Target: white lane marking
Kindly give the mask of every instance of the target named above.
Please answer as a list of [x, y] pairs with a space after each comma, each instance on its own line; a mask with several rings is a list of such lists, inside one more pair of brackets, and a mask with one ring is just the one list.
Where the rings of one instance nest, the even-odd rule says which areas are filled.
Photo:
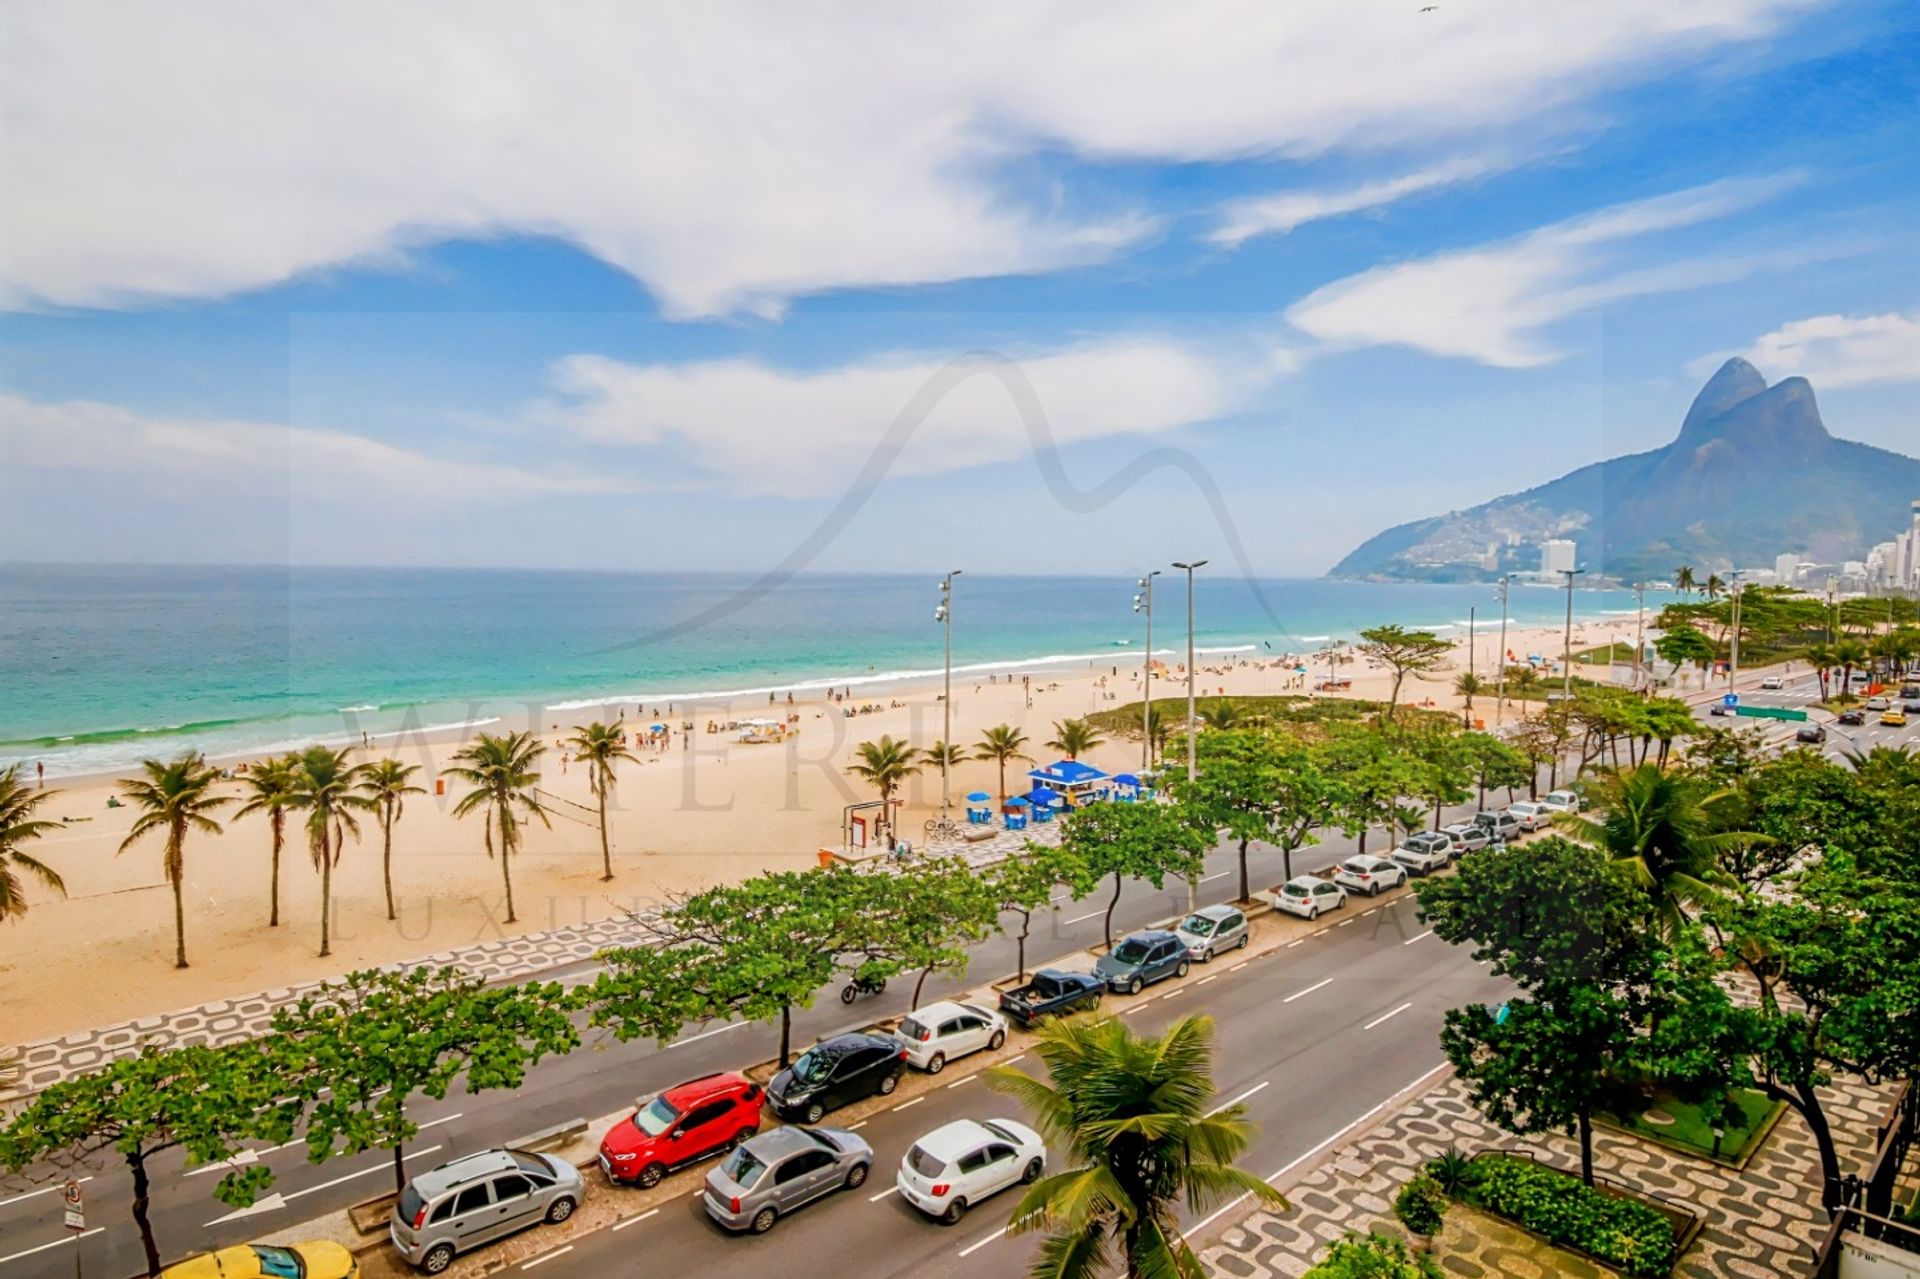
[[740, 1028], [747, 1024], [743, 1022], [734, 1022], [715, 1029], [694, 1034], [674, 1041], [666, 1046], [670, 1048], [692, 1043]]
[[898, 1192], [898, 1188], [897, 1184], [869, 1197], [869, 1202], [876, 1202]]
[[103, 1232], [105, 1227], [96, 1227], [76, 1235], [53, 1240], [51, 1242], [8, 1255], [0, 1258], [0, 1264], [24, 1258], [78, 1239], [83, 1239]]
[[1402, 942], [1403, 945], [1410, 945], [1433, 935], [1433, 930], [1430, 929]]
[[960, 1250], [959, 1256], [963, 1258], [999, 1239], [1007, 1236], [1008, 1232], [1005, 1228], [995, 1231], [972, 1244]]
[[1338, 928], [1343, 928], [1350, 925], [1356, 921], [1357, 917], [1351, 917], [1342, 921], [1335, 926]]
[[1233, 872], [1229, 871], [1223, 871], [1215, 874], [1203, 877], [1198, 882], [1203, 884], [1226, 877]]
[[1306, 938], [1301, 938], [1292, 941], [1286, 944], [1287, 948], [1292, 948], [1297, 947], [1303, 944]]
[[1407, 1002], [1367, 1023], [1362, 1027], [1363, 1031], [1369, 1031], [1379, 1025], [1405, 1011], [1411, 1007], [1411, 1003]]
[[1263, 1081], [1235, 1097], [1216, 1106], [1208, 1112], [1209, 1116], [1216, 1114], [1223, 1110], [1246, 1100], [1269, 1086], [1269, 1081]]
[[925, 1096], [922, 1095], [901, 1103], [890, 1108], [893, 1111], [900, 1111], [918, 1104], [925, 1100]]
[[849, 1126], [849, 1131], [856, 1131], [861, 1128], [866, 1126], [869, 1120], [863, 1120]]
[[1027, 1054], [1021, 1053], [1007, 1060], [1003, 1065], [1011, 1065], [1024, 1059]]
[[1195, 985], [1204, 985], [1216, 979], [1221, 975], [1216, 973], [1203, 978]]
[[1139, 1011], [1152, 1002], [1152, 1000], [1147, 1000], [1132, 1005], [1122, 1010], [1120, 1015], [1127, 1015]]
[[1183, 993], [1188, 988], [1176, 988], [1169, 991], [1160, 998], [1165, 999], [1171, 999], [1176, 997]]
[[1063, 925], [1069, 925], [1104, 916], [1106, 912], [1103, 910], [1099, 910], [1077, 917], [1061, 921]]
[[[382, 1162], [371, 1167], [296, 1191], [272, 1194], [256, 1202], [251, 1209], [241, 1209], [225, 1217], [203, 1224], [209, 1226], [284, 1207], [290, 1201], [366, 1176], [391, 1170], [391, 1162]], [[407, 1152], [404, 1156], [407, 1161], [440, 1151], [443, 1147], [438, 1144]]]
[[1333, 979], [1328, 978], [1282, 999], [1282, 1003], [1289, 1003], [1314, 992], [1330, 984]]
[[[45, 1194], [51, 1193], [62, 1189], [62, 1185], [57, 1184], [46, 1186], [41, 1189], [24, 1193], [8, 1199], [0, 1200], [0, 1208]], [[77, 1183], [84, 1184], [94, 1179], [92, 1175], [74, 1179]]]
[[575, 1245], [569, 1244], [560, 1248], [524, 1263], [520, 1268], [524, 1270], [531, 1269], [573, 1251]]
[[[229, 1171], [256, 1163], [263, 1156], [306, 1144], [306, 1138], [298, 1138], [271, 1147], [241, 1150], [231, 1159], [187, 1169], [183, 1175], [189, 1177], [201, 1175], [216, 1171]], [[463, 1118], [463, 1111], [449, 1115], [420, 1124], [417, 1131], [422, 1131]]]
[[[1272, 1185], [1302, 1163], [1320, 1153], [1365, 1124], [1398, 1097], [1418, 1087], [1449, 1066], [1444, 1063], [1394, 1092], [1357, 1119], [1323, 1140], [1264, 1179]], [[1251, 1198], [1250, 1194], [1244, 1194], [1223, 1205], [1184, 1232], [1189, 1239], [1195, 1238], [1209, 1225]]]
[[1229, 973], [1238, 971], [1247, 966], [1248, 960], [1242, 960], [1227, 970]]
[[658, 1215], [660, 1209], [656, 1207], [640, 1214], [626, 1218], [614, 1224], [612, 1230], [618, 1231]]
[[963, 1086], [974, 1081], [980, 1077], [977, 1075], [970, 1075], [947, 1085], [947, 1089], [950, 1090]]
[[1382, 908], [1379, 906], [1375, 906], [1362, 912], [1360, 917], [1365, 917], [1370, 915]]

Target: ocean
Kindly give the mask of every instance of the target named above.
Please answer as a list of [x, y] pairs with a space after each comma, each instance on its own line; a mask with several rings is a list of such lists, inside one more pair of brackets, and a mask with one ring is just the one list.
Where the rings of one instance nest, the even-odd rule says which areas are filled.
[[[496, 570], [0, 565], [0, 764], [44, 762], [50, 776], [111, 770], [193, 746], [215, 757], [485, 723], [524, 728], [549, 712], [640, 706], [850, 686], [872, 689], [940, 674], [943, 630], [934, 620], [938, 576], [803, 575], [766, 589], [751, 575]], [[1207, 568], [1196, 585], [1196, 646], [1209, 652], [1307, 653], [1386, 620], [1462, 635], [1473, 607], [1483, 627], [1497, 627], [1500, 612], [1493, 586], [1388, 584], [1299, 579], [1248, 581]], [[1132, 577], [960, 576], [955, 586], [955, 670], [969, 676], [1140, 659], [1144, 635]], [[1172, 654], [1185, 643], [1185, 585], [1171, 571], [1156, 581], [1154, 649]], [[1518, 625], [1558, 624], [1566, 604], [1562, 591], [1514, 587], [1510, 615]], [[1631, 614], [1631, 591], [1576, 591], [1576, 617]]]

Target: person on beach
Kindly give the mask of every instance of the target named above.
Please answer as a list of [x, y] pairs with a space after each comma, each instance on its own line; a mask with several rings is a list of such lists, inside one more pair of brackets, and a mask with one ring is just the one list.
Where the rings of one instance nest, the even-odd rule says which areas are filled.
[[45, 782], [45, 770], [43, 761], [36, 761], [36, 773], [39, 786], [44, 790]]

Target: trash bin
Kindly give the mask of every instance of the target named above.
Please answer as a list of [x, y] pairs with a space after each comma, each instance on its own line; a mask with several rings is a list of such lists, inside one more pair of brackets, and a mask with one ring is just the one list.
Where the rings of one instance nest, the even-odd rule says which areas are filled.
[[435, 796], [444, 796], [446, 792], [446, 785], [444, 777], [436, 777], [434, 784], [435, 792]]

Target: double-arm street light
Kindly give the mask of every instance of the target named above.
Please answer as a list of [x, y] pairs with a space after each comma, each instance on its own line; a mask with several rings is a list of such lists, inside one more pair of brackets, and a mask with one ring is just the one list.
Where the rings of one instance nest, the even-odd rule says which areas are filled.
[[[1173, 567], [1184, 571], [1187, 576], [1187, 725], [1187, 773], [1190, 780], [1197, 778], [1197, 740], [1196, 679], [1194, 629], [1194, 571], [1206, 565], [1209, 561], [1202, 559], [1188, 563], [1176, 562]], [[1189, 913], [1195, 908], [1197, 897], [1197, 877], [1188, 877]]]
[[1558, 570], [1566, 576], [1566, 618], [1563, 647], [1563, 700], [1571, 701], [1571, 636], [1574, 578], [1586, 570], [1576, 568], [1574, 569]]
[[1152, 570], [1138, 580], [1139, 594], [1135, 595], [1133, 602], [1134, 611], [1143, 614], [1146, 628], [1145, 649], [1143, 660], [1143, 774], [1152, 770], [1152, 718], [1151, 697], [1152, 661], [1153, 579], [1160, 574], [1161, 570]]
[[935, 621], [944, 627], [945, 651], [943, 689], [943, 735], [941, 743], [943, 750], [940, 762], [942, 782], [942, 805], [941, 814], [943, 823], [949, 819], [950, 809], [949, 761], [952, 750], [951, 680], [952, 662], [952, 597], [954, 580], [963, 570], [955, 569], [939, 582], [940, 599], [934, 614]]

